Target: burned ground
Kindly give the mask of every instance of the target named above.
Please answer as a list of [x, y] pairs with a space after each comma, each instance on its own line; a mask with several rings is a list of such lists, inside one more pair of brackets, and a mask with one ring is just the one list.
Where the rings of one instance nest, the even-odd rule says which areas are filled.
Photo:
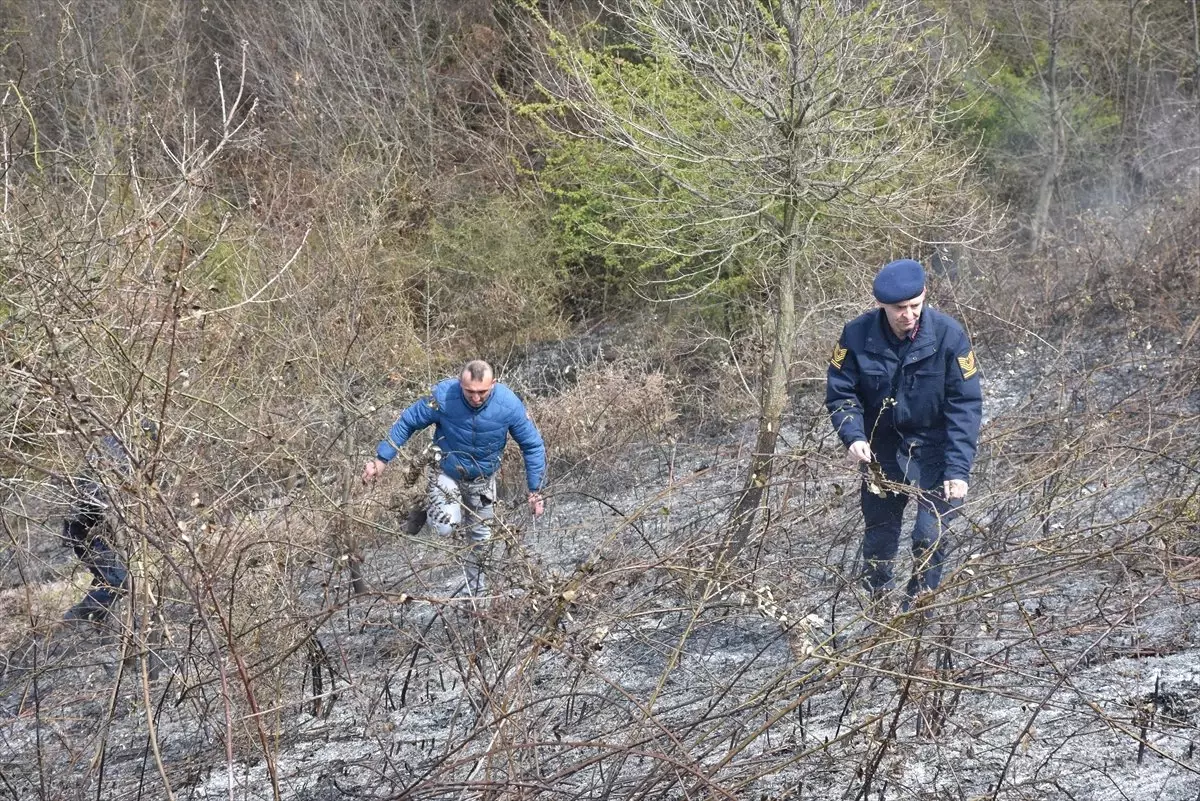
[[[12, 549], [3, 568], [7, 659], [0, 688], [1, 798], [258, 798], [869, 799], [1195, 799], [1200, 788], [1195, 745], [1200, 720], [1200, 537], [1193, 428], [1200, 413], [1191, 363], [1165, 344], [1140, 345], [1104, 362], [1040, 346], [994, 358], [987, 386], [989, 416], [970, 502], [955, 529], [953, 572], [924, 608], [908, 614], [865, 608], [854, 582], [859, 531], [856, 478], [829, 437], [815, 398], [798, 397], [769, 506], [755, 540], [736, 563], [714, 572], [713, 560], [746, 457], [737, 434], [672, 436], [625, 445], [603, 465], [567, 470], [554, 482], [549, 513], [535, 524], [517, 504], [506, 506], [493, 555], [491, 598], [480, 604], [452, 596], [461, 580], [454, 545], [401, 535], [403, 520], [384, 489], [359, 494], [353, 507], [370, 593], [352, 597], [343, 562], [289, 545], [281, 519], [306, 515], [300, 496], [256, 515], [275, 515], [275, 539], [254, 536], [244, 521], [240, 558], [202, 594], [167, 581], [153, 597], [161, 614], [125, 637], [120, 626], [66, 629], [51, 622], [72, 591], [69, 559], [51, 548]], [[27, 542], [48, 531], [27, 514], [8, 529]]]

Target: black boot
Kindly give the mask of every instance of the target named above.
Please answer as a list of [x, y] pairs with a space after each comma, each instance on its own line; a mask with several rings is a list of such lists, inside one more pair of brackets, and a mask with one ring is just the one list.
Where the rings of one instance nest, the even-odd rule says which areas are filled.
[[406, 519], [404, 526], [404, 530], [407, 534], [415, 536], [419, 534], [427, 519], [427, 512], [425, 508], [421, 507], [410, 511]]
[[110, 609], [89, 595], [66, 611], [63, 618], [64, 621], [84, 621], [99, 624], [104, 622], [110, 614]]

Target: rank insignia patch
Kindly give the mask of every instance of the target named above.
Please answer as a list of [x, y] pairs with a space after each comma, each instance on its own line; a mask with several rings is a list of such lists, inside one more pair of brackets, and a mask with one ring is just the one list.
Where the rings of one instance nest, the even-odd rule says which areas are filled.
[[972, 349], [967, 355], [958, 357], [956, 359], [961, 370], [964, 380], [971, 379], [977, 372], [977, 366], [975, 354]]
[[830, 362], [831, 366], [839, 370], [842, 370], [842, 365], [848, 353], [847, 349], [842, 347], [838, 344], [835, 344], [831, 355]]

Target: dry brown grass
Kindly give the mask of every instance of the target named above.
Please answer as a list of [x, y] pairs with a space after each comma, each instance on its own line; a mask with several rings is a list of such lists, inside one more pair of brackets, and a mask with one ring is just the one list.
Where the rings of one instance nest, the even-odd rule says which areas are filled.
[[661, 372], [646, 372], [633, 365], [615, 364], [582, 371], [576, 384], [563, 393], [551, 398], [533, 400], [529, 403], [531, 414], [547, 442], [553, 444], [551, 456], [565, 465], [608, 459], [635, 441], [653, 440], [677, 419], [680, 405], [675, 381]]

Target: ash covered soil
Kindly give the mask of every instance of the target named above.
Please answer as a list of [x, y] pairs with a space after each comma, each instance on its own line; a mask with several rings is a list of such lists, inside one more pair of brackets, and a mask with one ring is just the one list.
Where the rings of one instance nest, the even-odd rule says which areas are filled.
[[[905, 614], [866, 604], [855, 586], [860, 530], [856, 478], [826, 430], [817, 387], [796, 393], [767, 507], [745, 549], [719, 572], [712, 568], [754, 431], [662, 435], [562, 466], [555, 477], [547, 514], [536, 523], [514, 502], [503, 507], [486, 600], [459, 598], [458, 544], [403, 535], [403, 517], [380, 489], [358, 500], [368, 594], [351, 596], [345, 571], [328, 569], [329, 556], [258, 560], [210, 595], [162, 597], [162, 621], [125, 637], [120, 626], [68, 629], [42, 622], [9, 646], [0, 689], [0, 798], [465, 799], [1051, 799], [1192, 801], [1200, 796], [1200, 645], [1197, 451], [1179, 450], [1200, 415], [1191, 363], [1165, 343], [1134, 343], [1101, 361], [1041, 346], [983, 354], [988, 415], [969, 504], [954, 529], [952, 573], [922, 609]], [[72, 566], [65, 555], [32, 547], [45, 582], [62, 581]], [[24, 587], [12, 556], [3, 564], [5, 593]]]

